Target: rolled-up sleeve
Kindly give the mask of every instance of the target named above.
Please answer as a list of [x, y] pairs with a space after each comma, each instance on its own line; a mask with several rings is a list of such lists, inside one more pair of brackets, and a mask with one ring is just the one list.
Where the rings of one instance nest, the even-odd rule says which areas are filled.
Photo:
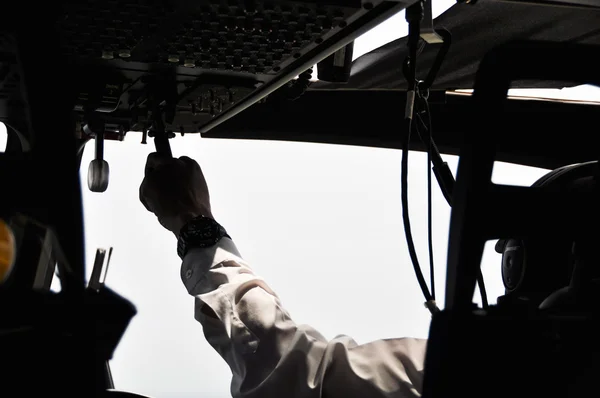
[[263, 280], [244, 262], [231, 239], [224, 238], [214, 247], [190, 250], [184, 259], [181, 269], [181, 277], [190, 295], [195, 296], [195, 317], [202, 325], [206, 339], [230, 366], [232, 373], [231, 394], [237, 398], [266, 398], [294, 397], [298, 398], [341, 397], [347, 398], [412, 397], [420, 396], [426, 345], [426, 340], [408, 338], [381, 340], [358, 346], [350, 337], [341, 336], [329, 341], [311, 327], [294, 323], [277, 296]]

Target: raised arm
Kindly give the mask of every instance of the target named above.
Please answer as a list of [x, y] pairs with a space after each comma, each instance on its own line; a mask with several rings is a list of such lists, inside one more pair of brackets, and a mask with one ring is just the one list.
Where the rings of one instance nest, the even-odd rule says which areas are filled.
[[[195, 317], [202, 325], [206, 339], [230, 366], [232, 373], [231, 393], [234, 397], [247, 398], [295, 397], [299, 398], [336, 397], [350, 398], [355, 397], [412, 397], [420, 395], [426, 341], [411, 338], [381, 340], [358, 346], [350, 337], [341, 336], [329, 341], [310, 326], [296, 324], [271, 288], [243, 260], [234, 243], [212, 217], [207, 185], [198, 164], [189, 158], [166, 159], [151, 155], [148, 161], [146, 176], [140, 188], [140, 198], [146, 207], [157, 215], [159, 222], [179, 238], [179, 252], [183, 259], [181, 278], [189, 294], [195, 298]], [[186, 243], [180, 236], [187, 236], [189, 231], [208, 231], [199, 238], [190, 237]]]

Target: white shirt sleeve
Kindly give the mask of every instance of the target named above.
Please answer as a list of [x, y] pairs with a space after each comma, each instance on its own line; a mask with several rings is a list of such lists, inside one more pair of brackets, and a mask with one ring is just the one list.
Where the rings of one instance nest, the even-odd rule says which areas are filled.
[[230, 366], [232, 373], [231, 394], [236, 398], [288, 398], [419, 397], [421, 390], [426, 340], [408, 338], [381, 340], [358, 346], [350, 337], [341, 336], [329, 341], [310, 326], [296, 324], [283, 307], [277, 296], [261, 278], [253, 273], [251, 269], [241, 258], [233, 242], [224, 237], [218, 244], [210, 248], [190, 250], [184, 259], [181, 269], [181, 277], [190, 295], [195, 296], [195, 317], [202, 325], [206, 339]]

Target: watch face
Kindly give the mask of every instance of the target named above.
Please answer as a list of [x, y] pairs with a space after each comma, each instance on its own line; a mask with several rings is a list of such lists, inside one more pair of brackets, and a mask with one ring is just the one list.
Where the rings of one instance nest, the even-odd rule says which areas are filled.
[[218, 235], [219, 231], [219, 230], [218, 226], [212, 223], [211, 223], [203, 228], [199, 228], [197, 234], [198, 238], [202, 239], [206, 239], [208, 240], [213, 239]]
[[183, 227], [178, 240], [178, 253], [182, 259], [190, 248], [200, 248], [213, 246], [221, 240], [225, 236], [229, 237], [224, 228], [214, 220], [210, 218], [200, 216], [190, 221]]

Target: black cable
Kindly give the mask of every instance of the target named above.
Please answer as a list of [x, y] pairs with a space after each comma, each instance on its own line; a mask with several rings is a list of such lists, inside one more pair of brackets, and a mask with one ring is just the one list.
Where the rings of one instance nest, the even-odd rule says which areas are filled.
[[[428, 236], [429, 244], [430, 270], [434, 267], [432, 259], [433, 257], [432, 232], [432, 225], [431, 221], [432, 217], [431, 209], [432, 205], [431, 196], [431, 167], [436, 156], [439, 159], [438, 164], [442, 164], [448, 171], [445, 175], [446, 186], [453, 186], [455, 181], [447, 163], [443, 161], [433, 139], [433, 133], [430, 109], [427, 99], [419, 96], [419, 104], [423, 103], [427, 119], [426, 125], [421, 116], [421, 110], [415, 113], [417, 117], [425, 129], [427, 136], [420, 135], [421, 140], [427, 144], [428, 160]], [[480, 267], [478, 271], [477, 281], [480, 294], [482, 301], [482, 308], [487, 309], [489, 305], [483, 275]], [[432, 296], [435, 298], [434, 282], [432, 278], [431, 284]], [[442, 192], [444, 189], [442, 182], [438, 179]], [[448, 202], [452, 208], [451, 194]]]
[[425, 124], [419, 113], [417, 113], [417, 117], [428, 133], [429, 138], [425, 139], [427, 137], [421, 137], [422, 142], [426, 145], [427, 149], [431, 154], [431, 163], [433, 166], [433, 171], [439, 186], [448, 204], [452, 207], [452, 196], [454, 184], [455, 182], [454, 177], [447, 163], [443, 160], [439, 151], [429, 131], [431, 130], [428, 126], [431, 126], [431, 114], [428, 101], [424, 100], [424, 106], [428, 119], [428, 125]]
[[482, 302], [482, 308], [487, 309], [489, 305], [488, 304], [487, 292], [486, 291], [484, 280], [481, 268], [479, 268], [477, 277], [477, 281], [479, 288], [481, 298]]
[[[429, 142], [428, 153], [433, 154], [431, 161], [434, 162], [433, 158], [437, 158], [438, 170], [440, 170], [439, 176], [436, 174], [438, 181], [443, 181], [439, 184], [444, 185], [443, 189], [445, 189], [449, 199], [448, 203], [452, 208], [452, 194], [455, 181], [447, 162], [443, 161], [440, 153], [433, 140], [433, 134], [431, 114], [429, 104], [427, 100], [424, 101], [428, 122], [428, 132]], [[481, 267], [479, 267], [477, 280], [482, 302], [483, 308], [488, 309], [488, 299]], [[434, 163], [433, 168], [435, 169], [436, 165]]]
[[432, 299], [435, 300], [435, 285], [434, 262], [433, 244], [432, 209], [432, 175], [430, 166], [431, 160], [430, 151], [428, 151], [428, 193], [427, 191], [428, 199], [428, 245], [430, 265], [430, 285], [431, 289]]
[[[425, 305], [432, 313], [440, 311], [435, 302], [435, 286], [432, 215], [432, 182], [431, 174], [433, 170], [441, 190], [448, 203], [452, 208], [452, 197], [455, 180], [447, 163], [443, 161], [441, 155], [432, 138], [432, 127], [431, 116], [427, 95], [423, 96], [418, 91], [421, 87], [417, 81], [416, 74], [416, 63], [417, 57], [423, 49], [423, 46], [419, 47], [420, 33], [420, 22], [424, 17], [423, 2], [418, 2], [407, 8], [405, 14], [409, 26], [408, 43], [409, 55], [403, 69], [408, 85], [405, 116], [406, 132], [402, 144], [401, 196], [404, 227], [409, 253], [417, 279], [426, 301]], [[428, 244], [430, 265], [431, 293], [428, 288], [422, 273], [415, 248], [411, 229], [408, 205], [408, 155], [413, 122], [420, 137], [427, 147], [428, 175]], [[481, 267], [477, 279], [484, 309], [488, 307], [487, 298]], [[439, 69], [440, 65], [448, 50], [450, 37], [449, 32], [443, 35], [446, 44], [436, 58], [435, 68]], [[424, 105], [428, 120], [427, 125], [421, 118], [421, 110], [414, 111], [418, 92], [418, 101]], [[432, 70], [428, 76], [426, 90], [431, 86], [437, 72]], [[427, 140], [420, 134], [417, 119], [421, 122], [427, 133]]]
[[428, 208], [428, 246], [430, 266], [430, 284], [432, 297], [435, 301], [435, 283], [433, 241], [433, 228], [432, 224], [433, 220], [432, 209], [432, 155], [433, 139], [432, 135], [433, 133], [431, 120], [431, 116], [429, 112], [429, 107], [426, 99], [424, 99], [428, 120], [427, 133], [428, 137], [427, 164], [427, 186]]
[[[427, 150], [427, 194], [428, 202], [427, 214], [428, 244], [428, 249], [430, 273], [430, 278], [431, 296], [434, 301], [435, 299], [435, 273], [433, 247], [432, 204], [432, 189], [431, 156], [431, 145], [428, 145]], [[417, 107], [415, 114], [419, 119], [423, 125], [429, 137], [427, 142], [431, 143], [431, 130], [422, 120], [420, 115], [421, 111], [420, 107]], [[419, 128], [418, 124], [415, 124], [415, 129], [423, 142], [426, 142], [424, 137]]]
[[401, 179], [401, 194], [402, 210], [405, 235], [410, 256], [417, 279], [424, 296], [427, 302], [432, 302], [433, 298], [427, 286], [420, 267], [414, 244], [414, 240], [412, 234], [410, 220], [408, 204], [408, 147], [410, 140], [410, 136], [412, 128], [412, 120], [408, 119], [407, 122], [407, 134], [404, 135], [402, 154]]
[[425, 304], [432, 314], [439, 311], [424, 279], [418, 259], [414, 244], [411, 228], [408, 201], [408, 157], [411, 133], [412, 131], [416, 89], [416, 61], [417, 57], [420, 32], [420, 21], [423, 16], [422, 2], [409, 7], [406, 11], [406, 18], [409, 23], [409, 31], [408, 40], [409, 54], [406, 77], [408, 84], [406, 112], [405, 113], [406, 134], [404, 136], [402, 148], [401, 187], [401, 197], [404, 228], [409, 253], [418, 282], [426, 300]]

